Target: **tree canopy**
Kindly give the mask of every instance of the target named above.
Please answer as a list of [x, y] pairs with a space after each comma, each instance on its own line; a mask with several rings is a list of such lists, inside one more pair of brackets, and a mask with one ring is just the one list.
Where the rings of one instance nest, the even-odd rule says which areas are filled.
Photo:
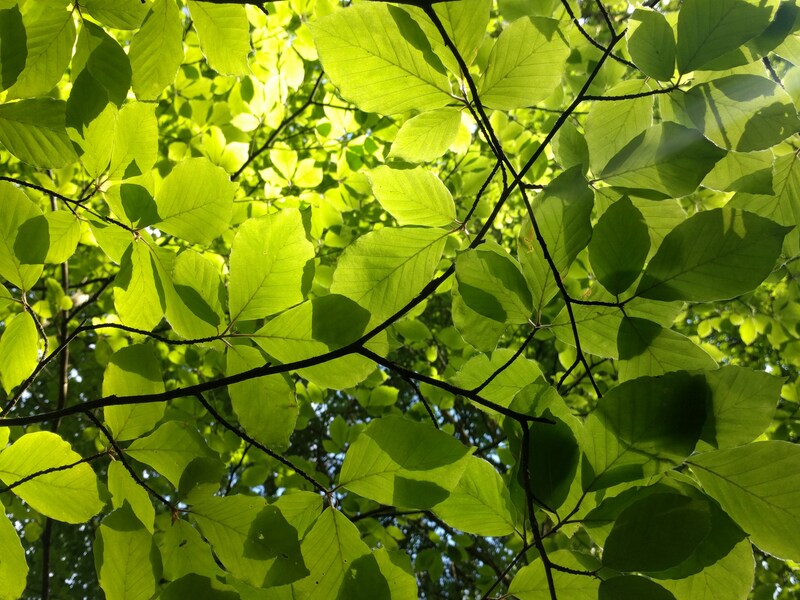
[[480, 0], [383, 2], [366, 0], [0, 0], [0, 594], [0, 598], [322, 600], [464, 598], [539, 600], [735, 600], [797, 597], [800, 555], [800, 288], [800, 141], [800, 12], [794, 0]]

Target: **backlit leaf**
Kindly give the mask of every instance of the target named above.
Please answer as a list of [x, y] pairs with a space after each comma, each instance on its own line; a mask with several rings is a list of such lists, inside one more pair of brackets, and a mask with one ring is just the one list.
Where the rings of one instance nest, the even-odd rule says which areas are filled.
[[0, 105], [0, 142], [8, 151], [21, 160], [37, 167], [46, 168], [56, 168], [65, 166], [77, 160], [77, 156], [67, 135], [65, 120], [66, 102], [49, 98], [32, 98]]
[[5, 390], [9, 394], [33, 372], [39, 360], [38, 347], [38, 332], [32, 316], [27, 312], [22, 312], [7, 320], [5, 330], [0, 338], [0, 379]]
[[157, 0], [152, 5], [141, 27], [131, 40], [129, 55], [131, 64], [133, 89], [140, 100], [151, 100], [157, 98], [165, 88], [173, 83], [178, 69], [184, 57], [180, 11], [175, 3], [168, 0]]
[[[275, 451], [282, 452], [289, 446], [289, 438], [294, 429], [298, 413], [298, 406], [294, 391], [287, 381], [281, 374], [257, 378], [228, 386], [232, 404], [244, 429], [253, 437]], [[227, 352], [227, 375], [233, 375], [264, 364], [263, 356], [256, 348], [240, 345], [230, 346]]]
[[202, 50], [211, 68], [224, 75], [246, 75], [249, 71], [247, 58], [250, 51], [249, 26], [244, 5], [230, 4], [225, 5], [189, 0], [188, 5], [194, 27], [197, 32]]
[[415, 225], [441, 227], [452, 225], [455, 220], [455, 206], [450, 192], [435, 174], [427, 170], [420, 168], [405, 170], [393, 169], [386, 166], [381, 166], [368, 173], [373, 192], [380, 205], [395, 218], [400, 226]]
[[72, 465], [67, 469], [57, 470], [38, 476], [15, 487], [12, 491], [38, 512], [55, 520], [70, 523], [82, 523], [94, 516], [103, 508], [97, 478], [91, 467], [86, 462], [75, 464], [82, 459], [61, 436], [50, 432], [41, 431], [25, 434], [0, 453], [0, 480], [8, 485], [41, 471]]
[[264, 317], [281, 311], [303, 300], [301, 285], [306, 264], [314, 255], [313, 246], [306, 238], [300, 213], [292, 210], [286, 210], [249, 220], [240, 227], [233, 242], [231, 253], [231, 276], [229, 288], [229, 307], [232, 320], [250, 320]]
[[450, 89], [442, 62], [430, 51], [430, 44], [417, 23], [402, 9], [381, 3], [356, 5], [346, 11], [335, 12], [310, 24], [323, 67], [344, 98], [354, 102], [361, 110], [392, 114], [414, 109], [423, 110], [441, 108], [451, 102]]
[[414, 297], [433, 276], [444, 248], [447, 232], [437, 229], [407, 228], [390, 228], [386, 227], [369, 233], [361, 237], [342, 254], [335, 272], [330, 291], [348, 297], [370, 312], [372, 318], [371, 323], [376, 323], [394, 313]]
[[234, 191], [234, 187], [224, 171], [203, 158], [198, 158], [180, 162], [164, 180], [155, 197], [160, 221], [157, 225], [159, 229], [188, 241], [206, 246], [230, 224]]
[[677, 27], [677, 64], [679, 72], [686, 73], [695, 70], [760, 34], [768, 24], [771, 11], [768, 6], [751, 3], [744, 0], [687, 0], [680, 10]]
[[133, 458], [152, 467], [177, 488], [184, 471], [191, 461], [198, 457], [216, 458], [216, 454], [210, 450], [201, 436], [189, 425], [170, 420], [158, 427], [154, 432], [147, 436], [138, 438], [127, 448], [126, 453]]
[[414, 163], [431, 161], [443, 156], [455, 139], [461, 123], [461, 113], [455, 108], [444, 108], [438, 110], [428, 111], [411, 118], [402, 125], [394, 140], [389, 154], [389, 158], [397, 158]]
[[584, 459], [582, 469], [582, 481], [585, 490], [597, 490], [626, 481], [633, 481], [651, 476], [673, 467], [689, 456], [698, 440], [705, 417], [708, 388], [702, 376], [678, 372], [657, 377], [644, 377], [623, 383], [607, 392], [585, 422]]
[[[668, 234], [647, 267], [636, 291], [639, 296], [665, 301], [675, 300], [706, 301], [730, 298], [752, 289], [767, 277], [775, 265], [783, 238], [789, 229], [767, 219], [739, 209], [723, 208], [697, 213]], [[703, 240], [702, 246], [697, 246], [697, 240]]]
[[158, 551], [151, 534], [135, 515], [128, 504], [108, 515], [98, 527], [95, 545], [95, 558], [100, 586], [109, 600], [145, 600], [152, 597], [155, 592], [161, 569]]
[[[162, 393], [165, 389], [161, 373], [161, 368], [151, 345], [138, 344], [122, 348], [112, 356], [104, 374], [102, 392], [104, 396], [116, 395], [121, 396]], [[163, 416], [165, 407], [161, 402], [151, 404], [112, 406], [104, 407], [105, 420], [116, 440], [134, 439], [152, 430], [155, 425]]]
[[558, 21], [542, 18], [520, 18], [504, 29], [493, 46], [485, 72], [480, 82], [480, 98], [486, 106], [496, 109], [513, 109], [531, 106], [547, 98], [560, 83], [563, 73], [563, 64], [569, 54], [569, 49], [558, 27]]
[[416, 508], [429, 508], [443, 501], [456, 486], [467, 466], [470, 450], [448, 435], [426, 424], [418, 423], [398, 417], [385, 417], [373, 421], [360, 435], [347, 452], [340, 476], [340, 485], [360, 495], [381, 503]]
[[800, 557], [800, 502], [800, 485], [796, 476], [800, 463], [800, 449], [797, 445], [779, 441], [767, 441], [701, 454], [693, 457], [688, 461], [707, 493], [719, 502], [722, 507], [749, 535], [751, 539], [759, 548], [776, 556], [793, 560]]

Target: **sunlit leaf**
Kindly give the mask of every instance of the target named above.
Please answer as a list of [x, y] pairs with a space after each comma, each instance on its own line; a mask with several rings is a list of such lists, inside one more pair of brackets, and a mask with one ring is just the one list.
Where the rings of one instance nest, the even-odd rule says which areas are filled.
[[[637, 289], [637, 295], [662, 301], [677, 300], [707, 301], [734, 297], [758, 285], [771, 272], [780, 251], [782, 239], [790, 229], [748, 212], [736, 209], [722, 208], [698, 213], [677, 227], [668, 235], [647, 267]], [[705, 242], [699, 248], [695, 242], [701, 239]]]
[[400, 8], [380, 3], [357, 5], [345, 11], [335, 12], [310, 24], [319, 55], [327, 74], [340, 91], [343, 97], [353, 102], [363, 110], [391, 114], [413, 109], [422, 110], [440, 108], [451, 102], [450, 89], [441, 60], [432, 54], [430, 43], [415, 21]]
[[693, 456], [689, 461], [693, 471], [708, 494], [717, 500], [725, 511], [739, 523], [758, 547], [776, 556], [793, 560], [800, 556], [800, 547], [798, 543], [800, 527], [800, 512], [797, 507], [800, 490], [796, 474], [800, 464], [800, 448], [793, 444], [777, 441], [767, 441]]
[[[70, 523], [83, 523], [103, 509], [97, 477], [88, 463], [80, 462], [82, 457], [71, 448], [70, 444], [55, 433], [40, 431], [26, 434], [0, 453], [0, 480], [9, 485], [42, 471], [49, 471], [18, 485], [13, 491], [33, 508], [44, 515], [59, 521]], [[58, 468], [70, 465], [66, 470]]]

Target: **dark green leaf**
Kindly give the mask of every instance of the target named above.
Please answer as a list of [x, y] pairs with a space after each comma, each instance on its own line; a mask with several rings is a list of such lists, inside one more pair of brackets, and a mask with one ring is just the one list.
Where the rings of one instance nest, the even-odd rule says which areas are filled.
[[[783, 238], [790, 229], [755, 214], [732, 208], [722, 208], [697, 213], [668, 234], [647, 267], [636, 291], [637, 295], [663, 301], [677, 300], [706, 301], [731, 298], [753, 289], [769, 275], [777, 260]], [[697, 240], [703, 240], [703, 244], [698, 247]]]
[[606, 210], [594, 228], [589, 246], [589, 256], [592, 267], [599, 281], [611, 294], [619, 294], [625, 291], [638, 277], [646, 259], [650, 248], [650, 239], [647, 225], [641, 213], [627, 197], [623, 197]]

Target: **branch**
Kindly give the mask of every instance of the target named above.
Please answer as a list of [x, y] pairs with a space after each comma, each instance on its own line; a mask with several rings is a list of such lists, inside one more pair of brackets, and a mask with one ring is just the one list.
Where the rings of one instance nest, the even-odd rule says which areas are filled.
[[[564, 7], [570, 18], [584, 37], [590, 44], [604, 53], [604, 57], [609, 56], [618, 62], [639, 71], [638, 67], [631, 62], [611, 52], [611, 48], [617, 43], [615, 41], [608, 47], [603, 46], [590, 35], [583, 26], [575, 14], [570, 5], [568, 0], [561, 0], [562, 7]], [[614, 34], [614, 38], [619, 37]]]
[[28, 188], [36, 190], [56, 198], [69, 205], [79, 207], [96, 217], [110, 224], [113, 224], [129, 232], [134, 233], [134, 229], [111, 217], [105, 216], [84, 205], [82, 200], [74, 200], [54, 191], [39, 185], [15, 178], [4, 176], [0, 176], [0, 181], [7, 181]]
[[332, 492], [318, 482], [310, 475], [287, 459], [254, 439], [245, 432], [232, 424], [220, 415], [199, 392], [194, 396], [214, 418], [218, 423], [242, 439], [292, 470], [306, 480], [317, 490], [325, 494], [326, 496], [331, 497]]
[[521, 454], [521, 465], [523, 476], [525, 491], [528, 516], [530, 521], [531, 528], [534, 538], [534, 544], [538, 551], [543, 564], [551, 600], [558, 600], [552, 573], [552, 564], [544, 547], [542, 535], [539, 529], [539, 525], [534, 512], [534, 499], [533, 492], [531, 487], [529, 462], [530, 440], [530, 432], [527, 422], [520, 422], [523, 432]]
[[[231, 175], [231, 180], [235, 181], [250, 164], [273, 144], [283, 129], [292, 122], [313, 103], [313, 99], [318, 89], [325, 72], [321, 72], [315, 82], [311, 92], [306, 100], [301, 106], [288, 116], [284, 118], [270, 134], [264, 144], [249, 155], [243, 165]], [[243, 2], [229, 1], [222, 0], [217, 3], [239, 4]]]
[[528, 335], [520, 346], [508, 360], [494, 371], [483, 383], [471, 390], [472, 393], [478, 393], [487, 387], [498, 375], [504, 371], [523, 353], [525, 349], [532, 340], [537, 330], [533, 329]]
[[107, 455], [109, 451], [103, 451], [87, 457], [83, 457], [80, 459], [71, 463], [55, 467], [52, 467], [32, 473], [4, 487], [0, 488], [0, 494], [7, 492], [23, 484], [42, 476], [53, 473], [71, 469], [81, 464], [90, 462], [96, 459]]
[[99, 419], [95, 415], [87, 410], [84, 414], [93, 422], [108, 440], [116, 455], [126, 470], [137, 484], [144, 489], [151, 495], [156, 498], [166, 506], [174, 516], [179, 511], [171, 502], [157, 492], [144, 481], [141, 478], [132, 467], [124, 454], [124, 452], [113, 437], [111, 433]]
[[519, 421], [531, 421], [554, 424], [552, 420], [546, 418], [527, 415], [503, 406], [484, 398], [474, 391], [464, 389], [444, 381], [438, 380], [406, 368], [365, 348], [360, 348], [358, 353], [383, 366], [402, 375], [421, 381], [454, 394], [467, 398], [479, 405]]

